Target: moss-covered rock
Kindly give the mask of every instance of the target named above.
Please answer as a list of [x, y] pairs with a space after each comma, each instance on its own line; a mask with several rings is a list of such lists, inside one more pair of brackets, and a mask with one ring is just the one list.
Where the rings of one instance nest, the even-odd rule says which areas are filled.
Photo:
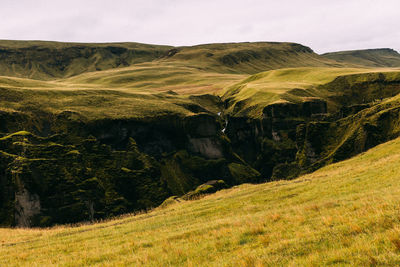
[[214, 193], [217, 191], [228, 187], [226, 183], [222, 180], [211, 180], [213, 181], [208, 181], [208, 182], [199, 186], [194, 190], [189, 192], [182, 196], [182, 199], [187, 200], [195, 199], [200, 197], [203, 195]]
[[164, 201], [163, 202], [159, 207], [160, 208], [165, 208], [169, 206], [173, 205], [177, 203], [179, 203], [183, 201], [182, 199], [176, 196], [172, 196], [168, 198]]
[[271, 180], [280, 180], [284, 179], [287, 180], [292, 179], [296, 177], [300, 174], [301, 170], [298, 165], [297, 163], [293, 162], [289, 163], [285, 163], [279, 164], [275, 166], [272, 173]]
[[[5, 167], [0, 177], [3, 184], [2, 191], [3, 198], [12, 201], [10, 195], [21, 195], [21, 202], [31, 198], [22, 196], [35, 195], [40, 203], [40, 214], [28, 214], [27, 208], [21, 210], [14, 222], [22, 226], [20, 218], [37, 216], [28, 220], [32, 225], [41, 226], [57, 223], [71, 223], [80, 221], [97, 219], [120, 214], [124, 212], [147, 209], [159, 205], [170, 193], [161, 180], [158, 163], [131, 146], [125, 151], [113, 151], [108, 145], [102, 144], [96, 139], [83, 139], [75, 145], [66, 145], [56, 144], [45, 138], [40, 138], [33, 135], [17, 133], [0, 140], [3, 149], [7, 149], [6, 143], [9, 147], [9, 151], [16, 157], [1, 157]], [[12, 214], [15, 207], [8, 205], [9, 201], [4, 201], [1, 206], [2, 214]], [[23, 142], [19, 140], [23, 137]]]

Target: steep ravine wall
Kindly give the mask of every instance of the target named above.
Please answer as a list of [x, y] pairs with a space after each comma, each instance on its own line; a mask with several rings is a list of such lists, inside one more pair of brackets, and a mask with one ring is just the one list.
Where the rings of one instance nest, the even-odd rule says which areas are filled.
[[228, 117], [226, 133], [231, 141], [232, 149], [242, 158], [254, 168], [259, 171], [266, 180], [270, 180], [273, 175], [275, 167], [283, 163], [290, 163], [296, 160], [297, 147], [296, 144], [296, 130], [298, 126], [319, 117], [327, 114], [327, 102], [321, 99], [315, 98], [299, 103], [278, 103], [270, 105], [264, 108], [263, 114], [263, 118]]
[[[314, 98], [306, 97], [300, 102], [283, 101], [266, 106], [263, 110], [262, 116], [257, 118], [251, 117], [227, 116], [226, 134], [231, 141], [232, 150], [251, 166], [260, 172], [266, 180], [281, 179], [289, 179], [336, 161], [345, 159], [355, 155], [383, 142], [390, 140], [398, 136], [398, 126], [397, 109], [400, 105], [396, 97], [400, 92], [400, 80], [394, 76], [378, 73], [341, 76], [331, 82], [313, 89]], [[235, 110], [237, 102], [231, 99], [225, 99], [225, 107]]]
[[56, 115], [48, 114], [32, 119], [32, 114], [14, 113], [1, 113], [0, 120], [7, 121], [2, 126], [3, 137], [0, 138], [0, 162], [1, 166], [0, 179], [1, 184], [0, 193], [0, 225], [43, 226], [99, 219], [124, 213], [144, 210], [157, 206], [171, 195], [182, 195], [202, 184], [215, 179], [224, 180], [227, 185], [233, 185], [245, 182], [261, 182], [260, 174], [245, 163], [231, 151], [229, 141], [222, 133], [222, 125], [218, 116], [202, 113], [187, 117], [171, 116], [153, 119], [105, 119], [86, 122], [76, 114], [66, 112]]

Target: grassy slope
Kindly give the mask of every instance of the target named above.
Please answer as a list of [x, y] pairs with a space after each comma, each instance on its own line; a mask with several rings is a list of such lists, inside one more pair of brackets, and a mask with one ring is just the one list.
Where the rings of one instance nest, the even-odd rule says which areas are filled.
[[201, 63], [192, 65], [181, 62], [157, 62], [140, 63], [133, 66], [120, 69], [114, 69], [106, 71], [85, 73], [68, 79], [56, 81], [71, 87], [87, 86], [101, 88], [113, 88], [132, 91], [141, 92], [145, 91], [150, 92], [159, 92], [172, 90], [177, 93], [182, 94], [201, 94], [208, 93], [217, 94], [224, 87], [247, 77], [247, 74], [236, 74], [212, 72], [213, 71], [201, 69]]
[[[187, 115], [192, 112], [181, 106], [193, 105], [193, 101], [189, 100], [187, 95], [200, 94], [219, 94], [225, 88], [246, 78], [249, 74], [267, 69], [294, 66], [338, 66], [335, 62], [319, 56], [310, 49], [301, 45], [289, 43], [243, 43], [215, 44], [176, 48], [132, 43], [94, 44], [43, 42], [0, 41], [0, 49], [4, 50], [0, 59], [0, 92], [4, 100], [0, 105], [1, 110], [28, 110], [43, 109], [56, 113], [66, 110], [77, 112], [92, 118], [113, 117], [142, 117], [174, 113]], [[181, 95], [160, 94], [172, 90]], [[120, 58], [124, 58], [124, 64], [118, 62]]]
[[28, 41], [10, 41], [0, 40], [0, 71], [2, 75], [40, 79], [50, 79], [75, 76], [82, 73], [130, 66], [145, 62], [156, 62], [155, 71], [157, 71], [157, 67], [166, 63], [183, 63], [186, 67], [220, 73], [255, 73], [265, 70], [286, 67], [313, 66], [344, 66], [344, 64], [319, 56], [309, 48], [296, 43], [277, 43], [269, 42], [247, 43], [229, 43], [211, 44], [186, 47], [177, 47], [131, 43], [71, 43]]
[[[354, 79], [354, 83], [359, 82], [369, 77], [367, 73], [378, 72], [384, 72], [388, 79], [397, 79], [400, 72], [396, 69], [331, 68], [313, 67], [282, 69], [263, 72], [250, 76], [243, 74], [225, 74], [207, 71], [179, 62], [167, 62], [161, 63], [152, 63], [143, 63], [128, 67], [102, 71], [86, 73], [69, 78], [46, 81], [0, 76], [0, 94], [3, 100], [0, 106], [1, 110], [25, 110], [31, 108], [40, 108], [56, 113], [66, 110], [77, 112], [93, 118], [110, 117], [142, 117], [169, 113], [190, 114], [190, 111], [182, 107], [194, 103], [186, 96], [196, 94], [212, 94], [223, 95], [223, 100], [229, 100], [228, 112], [234, 115], [257, 117], [261, 116], [263, 108], [270, 104], [284, 101], [300, 102], [307, 97], [328, 97], [336, 92], [322, 90], [319, 86], [330, 83], [339, 76], [352, 77], [353, 74], [366, 74]], [[167, 94], [171, 89], [180, 95]], [[240, 102], [241, 106], [238, 110], [236, 105]]]
[[[322, 68], [309, 67], [305, 68], [294, 68], [273, 70], [256, 74], [249, 77], [243, 80], [238, 83], [226, 88], [222, 98], [230, 102], [229, 112], [234, 115], [257, 117], [262, 116], [262, 109], [269, 104], [283, 102], [300, 102], [307, 97], [326, 97], [334, 93], [324, 90], [320, 90], [319, 86], [327, 84], [342, 76], [350, 77], [352, 83], [362, 82], [369, 79], [369, 73], [375, 73], [382, 72], [390, 79], [398, 79], [400, 74], [399, 69], [392, 69], [388, 68], [384, 69], [346, 68]], [[235, 105], [241, 101], [241, 108], [235, 110]], [[362, 74], [358, 76], [354, 76], [354, 74]], [[351, 74], [356, 78], [351, 78]]]
[[[270, 43], [266, 42], [252, 43], [235, 43], [211, 44], [188, 47], [175, 47], [150, 45], [135, 43], [105, 43], [93, 44], [26, 41], [0, 41], [0, 73], [5, 76], [55, 81], [57, 85], [63, 87], [80, 86], [96, 86], [126, 88], [153, 88], [159, 90], [164, 87], [173, 86], [178, 88], [194, 85], [198, 87], [215, 87], [211, 90], [221, 89], [229, 81], [236, 81], [246, 74], [252, 74], [265, 70], [286, 67], [313, 66], [317, 67], [330, 66], [344, 66], [344, 65], [317, 55], [309, 48], [295, 43]], [[2, 83], [7, 82], [7, 77], [2, 77]], [[62, 78], [74, 77], [64, 82]], [[12, 78], [8, 78], [10, 83], [15, 83]], [[27, 80], [28, 84], [35, 83]], [[236, 76], [227, 74], [240, 74]]]
[[[215, 94], [226, 86], [243, 79], [247, 75], [239, 74], [223, 74], [206, 72], [180, 64], [168, 64], [160, 65], [156, 63], [145, 63], [134, 66], [103, 71], [85, 73], [71, 78], [47, 81], [13, 77], [0, 76], [0, 94], [2, 98], [0, 109], [5, 110], [25, 110], [30, 108], [43, 109], [56, 113], [66, 110], [77, 112], [92, 118], [109, 117], [113, 118], [130, 117], [142, 117], [174, 113], [187, 115], [192, 112], [182, 107], [195, 104], [188, 95]], [[180, 95], [166, 93], [171, 90]]]
[[257, 185], [243, 185], [208, 196], [200, 200], [183, 202], [142, 215], [127, 217], [103, 223], [73, 227], [65, 226], [41, 230], [0, 229], [0, 264], [9, 266], [16, 265], [59, 265], [72, 266], [95, 265], [201, 266], [229, 266], [236, 265], [249, 266], [276, 265], [308, 266], [313, 265], [372, 265], [381, 264], [393, 266], [400, 264], [400, 229], [399, 208], [400, 194], [399, 177], [400, 139], [395, 139], [349, 160], [322, 168], [316, 172], [291, 181], [281, 181]]
[[16, 111], [34, 113], [40, 110], [54, 114], [58, 114], [64, 111], [71, 111], [80, 114], [85, 118], [91, 119], [115, 118], [113, 119], [130, 118], [160, 117], [173, 114], [182, 116], [193, 115], [191, 107], [198, 104], [202, 109], [215, 113], [221, 111], [208, 101], [195, 100], [189, 96], [185, 96], [166, 93], [151, 94], [122, 92], [117, 90], [50, 90], [42, 89], [38, 90], [20, 89], [8, 89], [0, 88], [0, 94], [2, 101], [0, 104], [0, 111], [7, 111], [12, 112]]
[[348, 64], [352, 64], [367, 67], [400, 67], [400, 54], [396, 51], [392, 49], [369, 49], [365, 50], [344, 51], [328, 53], [322, 55], [323, 57], [343, 63]]
[[256, 42], [252, 43], [227, 43], [199, 45], [190, 47], [176, 47], [174, 53], [162, 59], [163, 61], [178, 62], [187, 62], [193, 65], [208, 69], [215, 72], [226, 73], [242, 73], [253, 74], [262, 71], [281, 68], [314, 66], [315, 67], [342, 67], [349, 66], [320, 56], [315, 53], [309, 48], [299, 44], [293, 43], [263, 42]]

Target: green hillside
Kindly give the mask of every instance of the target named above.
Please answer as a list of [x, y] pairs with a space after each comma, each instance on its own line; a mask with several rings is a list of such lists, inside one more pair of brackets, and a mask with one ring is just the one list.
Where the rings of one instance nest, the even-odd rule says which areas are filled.
[[69, 77], [83, 73], [132, 66], [139, 63], [156, 61], [158, 63], [152, 66], [156, 72], [158, 67], [169, 66], [177, 63], [191, 69], [221, 73], [254, 73], [264, 70], [286, 67], [309, 66], [340, 66], [343, 65], [315, 54], [310, 48], [294, 43], [271, 43], [266, 42], [254, 43], [234, 43], [202, 45], [189, 47], [176, 47], [130, 43], [104, 43], [94, 44], [27, 41], [10, 41], [2, 40], [0, 44], [0, 73], [5, 76], [12, 76], [37, 79], [51, 79], [65, 77]]
[[102, 265], [114, 266], [125, 265], [166, 266], [239, 266], [289, 265], [300, 266], [325, 265], [373, 266], [378, 265], [395, 266], [400, 264], [400, 224], [398, 212], [400, 198], [399, 176], [400, 139], [396, 139], [346, 161], [323, 168], [316, 172], [291, 181], [282, 181], [256, 185], [243, 185], [214, 194], [195, 201], [184, 201], [140, 215], [126, 217], [106, 222], [76, 227], [62, 226], [46, 229], [0, 229], [0, 264], [8, 266], [56, 265], [71, 266]]
[[292, 68], [268, 71], [253, 75], [236, 84], [226, 88], [222, 98], [224, 102], [227, 121], [226, 133], [230, 140], [234, 151], [267, 179], [288, 179], [331, 163], [346, 159], [378, 144], [398, 137], [397, 127], [399, 120], [397, 114], [399, 106], [397, 95], [400, 91], [400, 72], [396, 69], [302, 68]]
[[[345, 93], [351, 87], [358, 86], [364, 83], [372, 83], [380, 80], [385, 83], [400, 82], [399, 69], [380, 69], [350, 68], [291, 68], [289, 69], [281, 69], [258, 73], [247, 78], [233, 85], [226, 88], [222, 98], [227, 101], [229, 108], [226, 110], [233, 116], [262, 117], [264, 109], [273, 104], [292, 103], [294, 104], [303, 102], [313, 98], [320, 98], [331, 102], [331, 113], [338, 106], [343, 99], [333, 102], [334, 97]], [[373, 97], [373, 92], [369, 91], [360, 91], [359, 94], [364, 96], [364, 103], [375, 100], [367, 98]], [[362, 101], [359, 96], [351, 100], [356, 104], [357, 100]], [[393, 96], [396, 92], [391, 92], [394, 93], [386, 96]]]
[[238, 43], [210, 44], [187, 47], [176, 48], [171, 51], [166, 61], [173, 61], [186, 62], [200, 66], [206, 66], [206, 68], [217, 72], [242, 73], [253, 74], [262, 71], [274, 69], [293, 67], [324, 67], [328, 66], [332, 67], [345, 66], [335, 61], [327, 59], [316, 54], [308, 47], [299, 44], [293, 43], [263, 42], [255, 43]]
[[346, 64], [351, 64], [366, 67], [400, 67], [400, 54], [396, 51], [392, 49], [386, 48], [381, 49], [374, 49], [360, 50], [344, 51], [328, 53], [323, 54], [320, 56]]
[[244, 79], [247, 75], [270, 69], [275, 69], [285, 67], [305, 67], [344, 66], [342, 64], [315, 54], [310, 48], [295, 43], [274, 43], [270, 42], [250, 43], [234, 43], [201, 45], [189, 47], [175, 47], [151, 45], [135, 43], [114, 43], [94, 44], [27, 41], [8, 41], [2, 40], [0, 44], [0, 76], [0, 85], [18, 87], [52, 88], [56, 89], [105, 88], [130, 89], [137, 92], [150, 91], [167, 91], [171, 90], [183, 94], [191, 94], [218, 93], [227, 86]]
[[362, 68], [328, 59], [316, 54], [309, 48], [299, 44], [270, 42], [210, 44], [187, 47], [160, 46], [132, 43], [87, 44], [27, 41], [0, 41], [0, 170], [0, 226], [45, 227], [60, 224], [99, 220], [131, 212], [146, 210], [159, 206], [164, 200], [172, 196], [182, 197], [202, 185], [201, 190], [210, 190], [210, 181], [220, 181], [225, 187], [283, 179], [291, 179], [329, 164], [350, 158], [375, 146], [399, 137], [399, 112], [400, 70], [395, 68]]
[[164, 46], [150, 45], [135, 43], [115, 43], [93, 44], [32, 41], [16, 41], [0, 40], [0, 73], [5, 76], [12, 76], [37, 79], [50, 79], [60, 77], [67, 77], [90, 71], [95, 71], [127, 66], [137, 63], [151, 61], [164, 55], [172, 47]]

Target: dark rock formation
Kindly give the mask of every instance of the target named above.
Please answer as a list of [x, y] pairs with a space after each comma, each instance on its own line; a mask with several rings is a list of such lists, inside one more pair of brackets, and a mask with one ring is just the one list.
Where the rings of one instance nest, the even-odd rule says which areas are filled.
[[[0, 221], [1, 225], [34, 226], [48, 226], [53, 224], [70, 223], [99, 219], [124, 213], [148, 209], [157, 206], [171, 195], [182, 195], [202, 184], [219, 177], [229, 185], [260, 181], [260, 174], [234, 155], [229, 148], [229, 141], [221, 135], [221, 124], [218, 116], [203, 114], [182, 118], [174, 116], [152, 119], [106, 119], [87, 121], [81, 115], [68, 112], [63, 112], [57, 115], [44, 114], [33, 119], [29, 113], [1, 113], [0, 120], [4, 120], [0, 142], [0, 200]], [[11, 133], [21, 127], [24, 131]]]

